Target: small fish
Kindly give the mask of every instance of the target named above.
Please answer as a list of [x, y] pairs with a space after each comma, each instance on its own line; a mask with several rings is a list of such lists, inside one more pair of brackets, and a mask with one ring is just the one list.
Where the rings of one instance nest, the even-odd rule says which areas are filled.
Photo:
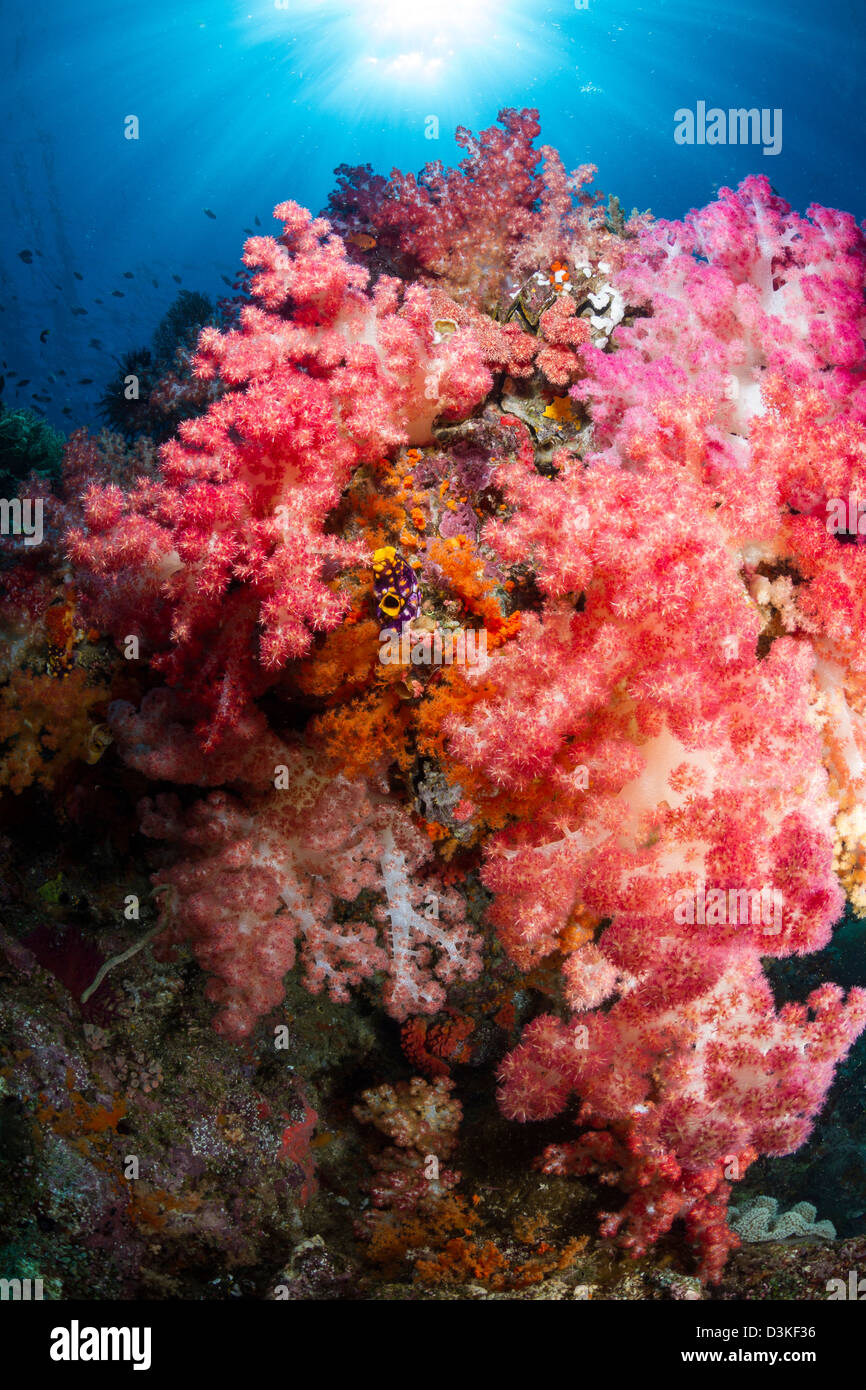
[[260, 227], [261, 227], [261, 223], [259, 217], [255, 214], [254, 219], [255, 226]]
[[129, 271], [125, 271], [127, 272], [123, 272], [123, 277], [130, 280], [134, 278], [134, 274]]
[[228, 277], [222, 274], [221, 278], [224, 283], [231, 288], [235, 288], [233, 281]]
[[172, 278], [176, 283], [181, 284], [183, 279], [179, 276], [173, 273]]
[[82, 274], [76, 271], [73, 271], [74, 278], [82, 282], [84, 278]]
[[159, 284], [158, 280], [154, 279], [153, 278], [151, 282], [153, 286], [153, 287], [158, 289], [159, 288]]
[[102, 350], [102, 346], [101, 341], [97, 338], [91, 338], [89, 341], [89, 346], [93, 349]]
[[32, 399], [33, 399], [46, 404], [51, 403], [51, 398], [45, 395], [34, 393], [32, 393]]
[[62, 369], [58, 369], [58, 375], [62, 376], [66, 376], [67, 375], [66, 370], [61, 368]]
[[124, 292], [117, 290], [112, 291], [112, 296], [115, 297], [121, 298], [125, 297]]
[[78, 380], [78, 384], [83, 385], [87, 385], [92, 384], [93, 380], [92, 378], [82, 378]]
[[357, 248], [365, 251], [374, 249], [377, 244], [376, 238], [364, 233], [353, 233], [346, 237], [346, 241]]
[[249, 235], [253, 235], [254, 234], [252, 229], [250, 228], [246, 228], [246, 226], [243, 230], [245, 234]]
[[5, 388], [6, 381], [4, 376], [0, 375], [0, 396]]
[[104, 304], [104, 300], [100, 298], [97, 298], [93, 301], [97, 304], [102, 305]]
[[66, 416], [71, 416], [72, 412], [71, 408], [65, 406], [60, 412]]
[[80, 307], [76, 307], [72, 309], [72, 314], [75, 316], [79, 316], [86, 315], [88, 311], [84, 308]]
[[19, 258], [26, 264], [32, 264], [33, 258], [33, 254], [31, 250], [26, 249], [19, 252]]
[[16, 386], [16, 390], [20, 390], [30, 384], [30, 379], [23, 379], [18, 382]]
[[216, 215], [211, 209], [207, 208], [203, 208], [202, 210], [206, 216], [214, 220], [216, 219]]
[[43, 344], [46, 342], [50, 332], [50, 330], [46, 328], [47, 329], [43, 329], [39, 336], [40, 336], [40, 340]]

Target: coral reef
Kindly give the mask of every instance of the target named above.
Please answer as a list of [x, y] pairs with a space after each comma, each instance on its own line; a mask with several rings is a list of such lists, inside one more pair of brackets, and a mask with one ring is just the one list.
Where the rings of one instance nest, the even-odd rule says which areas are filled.
[[[209, 1261], [260, 1297], [698, 1297], [736, 1277], [739, 1240], [830, 1231], [805, 1200], [779, 1221], [770, 1198], [728, 1209], [732, 1188], [752, 1168], [807, 1143], [838, 1070], [866, 1024], [866, 988], [807, 962], [832, 948], [842, 912], [866, 914], [866, 571], [856, 499], [866, 491], [866, 240], [851, 216], [816, 206], [800, 217], [759, 177], [675, 223], [605, 207], [588, 165], [567, 174], [531, 112], [504, 111], [491, 131], [457, 133], [465, 157], [454, 171], [432, 163], [417, 176], [342, 167], [326, 217], [282, 202], [279, 233], [246, 241], [240, 300], [198, 331], [208, 306], [186, 298], [161, 327], [148, 361], [147, 437], [72, 435], [59, 479], [16, 475], [46, 510], [39, 544], [2, 543], [1, 778], [34, 813], [49, 790], [74, 839], [108, 818], [99, 884], [76, 896], [98, 921], [89, 941], [67, 921], [58, 947], [28, 889], [12, 839], [0, 845], [22, 931], [4, 947], [13, 988], [3, 1080], [41, 1136], [31, 1158], [63, 1196], [69, 1233], [124, 1252], [103, 1286], [132, 1297], [155, 1289], [154, 1232], [172, 1255], [164, 1292], [198, 1290]], [[146, 1182], [132, 1188], [122, 1168], [134, 1134], [151, 1156]], [[52, 1222], [61, 1210], [34, 1175], [33, 1207]], [[65, 881], [75, 866], [63, 858], [44, 865], [48, 883]], [[49, 1043], [37, 993], [65, 1043]], [[187, 1077], [180, 1060], [195, 1036], [198, 1062]], [[50, 1276], [81, 1287], [55, 1260]]]
[[[43, 475], [33, 466], [18, 484], [20, 495], [41, 508], [39, 531], [28, 537], [13, 533], [0, 539], [0, 632], [4, 646], [0, 658], [0, 787], [19, 793], [36, 782], [49, 789], [73, 775], [76, 762], [97, 763], [112, 739], [106, 716], [113, 698], [135, 683], [125, 680], [118, 656], [86, 616], [64, 551], [64, 538], [69, 526], [81, 521], [81, 493], [89, 485], [112, 483], [115, 487], [152, 472], [155, 462], [152, 441], [142, 439], [128, 448], [119, 436], [104, 432], [92, 439], [81, 429], [67, 439], [57, 476]], [[43, 443], [39, 440], [29, 461], [39, 465]]]
[[386, 1085], [364, 1092], [361, 1105], [354, 1108], [355, 1117], [363, 1124], [371, 1124], [393, 1142], [372, 1158], [374, 1174], [370, 1189], [374, 1209], [367, 1219], [367, 1229], [374, 1230], [380, 1213], [394, 1211], [426, 1214], [441, 1203], [446, 1193], [460, 1181], [460, 1173], [441, 1165], [455, 1150], [462, 1111], [460, 1103], [449, 1096], [455, 1083], [442, 1077], [430, 1084], [417, 1076], [408, 1081], [394, 1086]]
[[[190, 940], [204, 968], [215, 977], [208, 995], [222, 1006], [215, 1027], [238, 1040], [283, 997], [282, 978], [294, 966], [297, 936], [304, 982], [314, 994], [326, 989], [334, 1000], [347, 1000], [350, 988], [378, 972], [386, 978], [381, 998], [388, 1014], [401, 1021], [410, 1013], [435, 1013], [445, 1001], [445, 986], [460, 978], [471, 980], [481, 971], [479, 941], [466, 920], [462, 897], [423, 872], [433, 856], [428, 842], [398, 806], [374, 803], [363, 785], [318, 778], [309, 754], [285, 751], [289, 798], [279, 792], [243, 804], [218, 791], [194, 806], [185, 821], [177, 798], [162, 797], [143, 806], [142, 829], [146, 834], [193, 850], [193, 855], [154, 878], [162, 895], [163, 945]], [[436, 917], [424, 909], [435, 886]]]
[[0, 402], [0, 494], [7, 497], [17, 492], [22, 476], [35, 472], [45, 476], [58, 475], [64, 446], [64, 437], [31, 411], [23, 408], [13, 409]]
[[207, 297], [197, 292], [181, 290], [156, 328], [150, 346], [132, 349], [123, 356], [116, 374], [106, 385], [100, 403], [100, 413], [109, 428], [128, 438], [144, 435], [159, 441], [168, 439], [182, 420], [202, 414], [217, 394], [211, 385], [196, 380], [192, 371], [196, 340], [201, 329], [231, 316], [231, 305], [225, 304], [225, 310], [215, 307]]
[[836, 1232], [832, 1222], [825, 1220], [816, 1220], [817, 1212], [815, 1207], [807, 1202], [796, 1203], [789, 1211], [780, 1214], [778, 1199], [768, 1196], [757, 1196], [750, 1200], [729, 1208], [729, 1223], [732, 1230], [744, 1241], [751, 1242], [780, 1241], [792, 1236], [817, 1237], [829, 1240], [835, 1240]]

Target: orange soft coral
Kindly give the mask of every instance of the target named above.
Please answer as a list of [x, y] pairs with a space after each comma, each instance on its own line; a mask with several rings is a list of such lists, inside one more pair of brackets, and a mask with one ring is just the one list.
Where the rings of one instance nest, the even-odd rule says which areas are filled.
[[0, 787], [7, 786], [16, 795], [35, 782], [51, 788], [68, 765], [76, 759], [95, 761], [99, 754], [98, 720], [93, 717], [93, 709], [106, 701], [108, 692], [104, 686], [89, 684], [87, 674], [77, 667], [61, 678], [50, 674], [39, 674], [20, 669], [13, 672], [9, 681], [0, 688], [0, 743], [6, 745], [0, 767]]
[[449, 589], [460, 601], [468, 612], [483, 619], [489, 645], [497, 647], [520, 629], [520, 613], [505, 617], [495, 595], [496, 582], [484, 576], [484, 561], [470, 539], [463, 534], [452, 538], [432, 542], [428, 552], [428, 560], [443, 572]]

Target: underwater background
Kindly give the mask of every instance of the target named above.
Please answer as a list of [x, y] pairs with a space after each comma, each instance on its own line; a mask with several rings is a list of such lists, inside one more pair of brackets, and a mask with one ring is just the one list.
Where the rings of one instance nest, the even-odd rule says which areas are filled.
[[[564, 600], [582, 617], [586, 574], [569, 569], [573, 534], [545, 490], [567, 478], [571, 506], [600, 515], [620, 494], [588, 496], [554, 450], [640, 451], [660, 400], [652, 370], [623, 387], [607, 374], [623, 332], [639, 345], [656, 274], [658, 319], [678, 294], [664, 278], [663, 234], [620, 296], [618, 246], [723, 199], [684, 302], [706, 308], [710, 273], [769, 222], [763, 284], [769, 299], [797, 280], [795, 323], [813, 357], [786, 361], [801, 400], [773, 386], [780, 436], [761, 436], [762, 466], [784, 481], [790, 514], [814, 520], [826, 500], [815, 480], [835, 448], [834, 485], [866, 478], [861, 222], [866, 218], [862, 118], [866, 15], [856, 0], [731, 3], [490, 0], [153, 3], [139, 8], [85, 0], [51, 10], [0, 2], [0, 490], [9, 498], [33, 467], [59, 509], [33, 553], [1, 551], [0, 896], [7, 1052], [0, 1070], [0, 1278], [44, 1278], [50, 1298], [323, 1298], [524, 1296], [636, 1299], [820, 1298], [833, 1277], [866, 1257], [866, 1042], [858, 1012], [866, 979], [866, 820], [858, 820], [863, 774], [830, 783], [848, 822], [823, 859], [809, 837], [828, 805], [811, 780], [801, 685], [760, 674], [770, 647], [819, 630], [842, 649], [857, 741], [866, 712], [859, 648], [866, 595], [857, 545], [839, 591], [800, 534], [782, 554], [743, 562], [762, 626], [748, 688], [786, 730], [760, 764], [761, 795], [775, 795], [769, 758], [787, 760], [780, 798], [809, 849], [777, 849], [806, 919], [840, 921], [760, 960], [779, 1019], [779, 1068], [795, 1075], [796, 1120], [818, 1114], [810, 1137], [786, 1157], [743, 1143], [746, 1198], [731, 1197], [743, 1247], [725, 1264], [730, 1242], [703, 1151], [672, 1179], [688, 1233], [640, 1209], [640, 1273], [595, 1239], [620, 1229], [589, 1181], [537, 1184], [541, 1150], [547, 1175], [595, 1176], [611, 1154], [576, 1157], [559, 1114], [581, 1086], [553, 1081], [569, 1006], [597, 1014], [625, 979], [631, 940], [600, 958], [610, 907], [593, 865], [580, 864], [590, 909], [563, 906], [545, 878], [508, 872], [485, 852], [521, 817], [551, 829], [552, 782], [530, 793], [510, 762], [558, 716], [508, 653]], [[396, 424], [393, 382], [369, 395], [350, 380], [352, 458], [315, 392], [335, 369], [319, 338], [300, 370], [312, 403], [290, 420], [320, 469], [290, 516], [306, 540], [281, 571], [266, 517], [219, 595], [208, 558], [249, 497], [210, 473], [186, 512], [195, 449], [232, 452], [257, 413], [219, 414], [264, 367], [237, 325], [256, 296], [275, 340], [284, 332], [348, 331], [358, 266], [443, 295], [428, 313], [385, 305], [394, 359], [444, 361], [441, 416], [416, 400]], [[528, 107], [567, 170], [596, 165], [592, 208], [577, 184], [574, 235], [587, 257], [560, 260], [533, 222], [540, 260], [521, 259], [475, 304], [462, 241], [449, 279], [447, 232], [417, 242], [349, 197], [363, 165], [382, 176], [466, 158], [457, 127], [479, 132]], [[325, 874], [344, 941], [337, 974], [331, 945], [298, 952], [303, 981], [268, 937], [261, 983], [205, 937], [200, 891], [218, 924], [258, 898], [253, 870], [241, 891], [221, 884], [243, 852], [277, 863], [309, 832], [310, 877]], [[422, 631], [484, 631], [503, 709], [484, 724], [465, 689], [448, 709], [434, 682], [391, 683], [379, 725], [377, 634], [419, 619]], [[741, 417], [676, 414], [670, 431], [697, 431], [724, 474], [757, 411], [743, 393]], [[279, 251], [241, 260], [247, 238], [277, 238], [335, 300], [279, 300]], [[288, 826], [270, 804], [273, 763], [299, 788], [318, 778], [322, 745], [340, 769], [319, 800], [300, 792]], [[398, 900], [412, 926], [411, 976], [436, 961], [435, 983], [386, 984]], [[746, 144], [682, 135], [730, 108], [758, 109], [762, 137]], [[347, 250], [332, 288], [311, 229], [286, 204], [334, 217]], [[536, 906], [564, 915], [558, 951], [587, 954], [587, 980], [557, 977]], [[635, 493], [635, 516], [677, 514], [681, 465], [656, 441], [670, 489]], [[827, 232], [832, 254], [815, 251], [803, 220], [813, 203], [854, 215]], [[787, 600], [812, 563], [828, 583], [798, 628]], [[699, 385], [712, 394], [713, 354], [676, 320]], [[532, 138], [525, 115], [510, 125], [502, 197]], [[660, 1104], [665, 1070], [638, 1049], [648, 1086], [628, 1108]], [[815, 403], [830, 378], [846, 411], [844, 441]], [[626, 588], [632, 531], [624, 523], [608, 573]], [[210, 384], [196, 395], [189, 361], [203, 326]], [[476, 215], [478, 236], [506, 220], [495, 191]], [[816, 1031], [814, 1074], [795, 1057], [799, 1025]], [[444, 933], [420, 947], [430, 883]], [[132, 371], [155, 396], [136, 414], [122, 388]], [[721, 328], [718, 370], [739, 372], [734, 333]], [[127, 1195], [126, 1150], [145, 1155], [143, 1187]], [[122, 643], [140, 614], [143, 661], [133, 672]], [[240, 592], [260, 578], [274, 584], [252, 619]], [[271, 639], [264, 678], [235, 650]], [[719, 578], [705, 621], [737, 617]], [[600, 301], [566, 322], [581, 274]], [[155, 445], [168, 445], [170, 489], [157, 497]], [[272, 473], [266, 425], [257, 438], [268, 511]], [[578, 409], [584, 346], [597, 411]], [[142, 496], [119, 522], [118, 492], [142, 476]], [[780, 368], [764, 323], [756, 374]], [[746, 531], [755, 518], [736, 490], [723, 502]], [[719, 796], [733, 838], [742, 786]], [[639, 627], [638, 581], [616, 619]], [[194, 583], [163, 595], [195, 551]], [[662, 572], [682, 533], [656, 537]], [[692, 986], [666, 960], [672, 1001]], [[646, 1185], [618, 1153], [626, 1193]], [[181, 957], [148, 950], [160, 929]], [[518, 322], [540, 356], [520, 358]], [[725, 195], [757, 174], [771, 187]], [[23, 753], [34, 715], [48, 731]], [[511, 726], [513, 694], [532, 729]], [[459, 371], [448, 339], [469, 344]], [[716, 497], [695, 515], [715, 527]], [[633, 735], [625, 713], [609, 744]], [[256, 745], [265, 780], [244, 760]], [[339, 832], [308, 831], [332, 814]], [[695, 637], [702, 680], [711, 660]], [[466, 775], [456, 795], [448, 759]]]
[[[375, 0], [199, 5], [160, 0], [132, 11], [88, 0], [44, 12], [6, 1], [0, 69], [3, 162], [0, 207], [0, 361], [7, 361], [5, 400], [36, 409], [58, 428], [92, 423], [112, 360], [149, 340], [181, 284], [216, 300], [235, 276], [245, 227], [272, 228], [271, 209], [288, 196], [317, 212], [327, 202], [337, 164], [370, 164], [378, 171], [418, 169], [430, 159], [455, 162], [454, 128], [482, 129], [506, 106], [539, 108], [545, 140], [560, 151], [568, 168], [590, 161], [598, 166], [600, 187], [630, 207], [676, 218], [752, 172], [766, 173], [779, 192], [802, 212], [813, 201], [866, 216], [862, 163], [862, 75], [866, 46], [866, 22], [856, 0], [714, 5], [673, 0], [646, 3], [530, 4], [525, 0], [401, 5]], [[783, 149], [773, 157], [740, 145], [676, 146], [673, 113], [701, 100], [709, 107], [779, 108], [783, 113]], [[130, 113], [141, 120], [140, 139], [125, 140], [123, 122]], [[439, 119], [439, 140], [424, 138], [429, 115]]]

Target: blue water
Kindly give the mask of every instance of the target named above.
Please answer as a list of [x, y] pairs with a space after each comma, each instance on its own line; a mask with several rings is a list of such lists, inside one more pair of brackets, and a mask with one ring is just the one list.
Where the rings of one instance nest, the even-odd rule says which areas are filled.
[[[237, 269], [246, 227], [270, 228], [272, 207], [286, 197], [321, 209], [339, 163], [417, 170], [430, 159], [455, 159], [454, 126], [488, 127], [501, 106], [535, 106], [541, 113], [544, 140], [559, 149], [568, 168], [589, 160], [599, 166], [598, 185], [624, 203], [671, 217], [710, 200], [718, 187], [759, 171], [798, 209], [816, 201], [866, 215], [861, 95], [866, 45], [866, 10], [858, 0], [767, 0], [763, 3], [595, 0], [541, 4], [534, 0], [356, 0], [351, 5], [322, 0], [199, 0], [155, 0], [131, 6], [100, 0], [40, 7], [3, 1], [0, 52], [0, 219], [0, 358], [7, 404], [32, 404], [32, 393], [51, 397], [40, 409], [56, 426], [100, 425], [95, 406], [119, 354], [147, 341], [181, 285], [219, 298]], [[759, 146], [676, 145], [673, 113], [701, 101], [709, 107], [755, 107], [783, 111], [782, 152], [767, 156]], [[124, 139], [124, 120], [138, 116], [139, 139]], [[439, 139], [427, 139], [432, 115], [439, 121]]]

